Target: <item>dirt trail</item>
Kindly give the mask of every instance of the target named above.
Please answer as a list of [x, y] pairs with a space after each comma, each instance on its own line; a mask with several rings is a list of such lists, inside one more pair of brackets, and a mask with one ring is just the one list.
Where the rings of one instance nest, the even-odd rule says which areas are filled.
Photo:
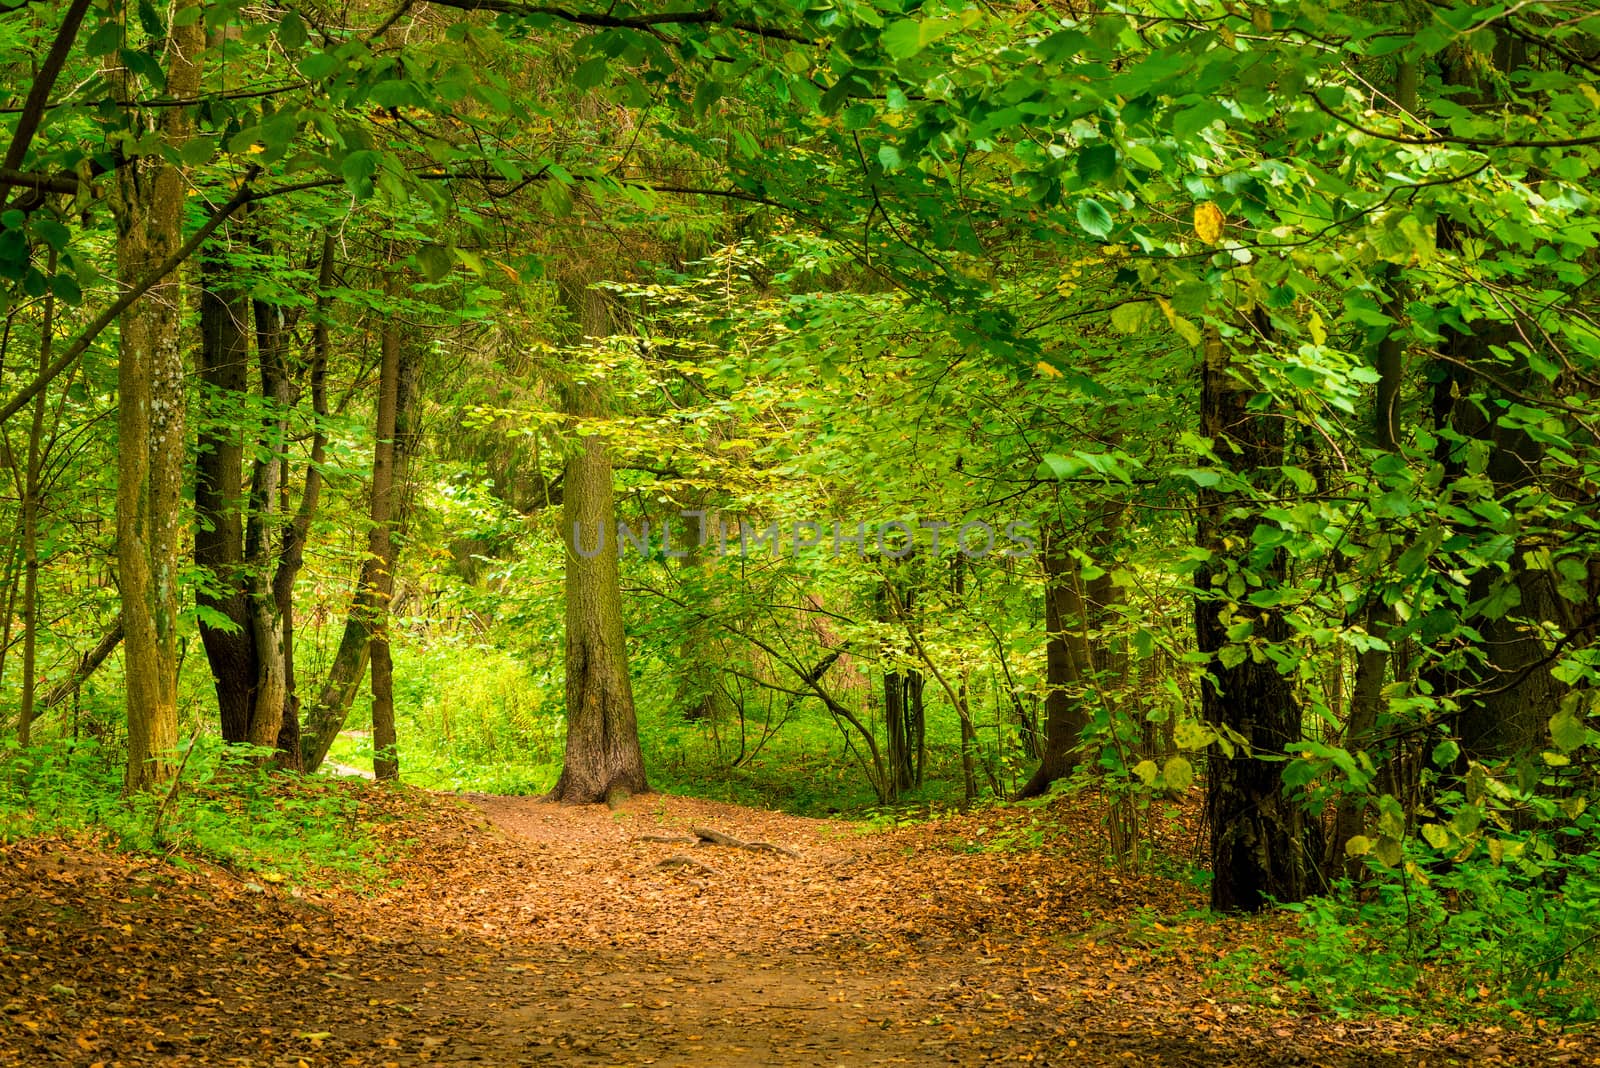
[[[1359, 1024], [1265, 1006], [1218, 1003], [1202, 983], [1208, 968], [1240, 940], [1263, 937], [1259, 924], [1196, 925], [1192, 937], [1158, 937], [1141, 904], [1172, 914], [1195, 902], [1195, 891], [1169, 880], [1108, 875], [1091, 811], [989, 813], [885, 833], [701, 801], [647, 794], [619, 808], [563, 808], [524, 798], [474, 797], [471, 809], [445, 802], [395, 833], [417, 836], [393, 888], [374, 896], [327, 895], [126, 859], [74, 843], [32, 843], [0, 850], [0, 1064], [360, 1066], [400, 1065], [875, 1065], [908, 1064], [1407, 1065], [1461, 1063], [1600, 1063], [1596, 1048], [1552, 1036], [1536, 1042]], [[646, 838], [684, 836], [696, 825], [797, 850], [799, 857]], [[1183, 849], [1187, 828], [1176, 823], [1171, 845]]]

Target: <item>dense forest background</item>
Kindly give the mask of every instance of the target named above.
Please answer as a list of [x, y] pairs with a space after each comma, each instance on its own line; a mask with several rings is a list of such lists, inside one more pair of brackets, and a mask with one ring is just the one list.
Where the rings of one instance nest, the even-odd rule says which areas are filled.
[[[111, 810], [122, 790], [163, 812], [175, 779], [235, 763], [291, 775], [342, 765], [426, 787], [600, 801], [656, 788], [808, 813], [897, 818], [936, 807], [1072, 793], [1096, 814], [1109, 864], [1167, 864], [1157, 829], [1202, 795], [1206, 853], [1195, 874], [1223, 912], [1290, 902], [1328, 929], [1372, 932], [1397, 963], [1447, 959], [1480, 986], [1569, 1018], [1593, 1016], [1600, 885], [1596, 846], [1600, 441], [1595, 168], [1600, 165], [1600, 16], [1589, 3], [1162, 1], [998, 4], [833, 0], [556, 6], [492, 0], [343, 5], [43, 0], [0, 8], [6, 148], [0, 167], [0, 793], [8, 813]], [[1360, 954], [1330, 935], [1321, 964], [1354, 967]]]

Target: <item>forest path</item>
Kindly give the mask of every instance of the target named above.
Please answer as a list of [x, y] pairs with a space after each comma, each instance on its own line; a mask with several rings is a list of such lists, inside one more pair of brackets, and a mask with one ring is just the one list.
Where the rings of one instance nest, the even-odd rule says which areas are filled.
[[[1166, 878], [1109, 874], [1093, 802], [1058, 803], [1052, 811], [1001, 809], [885, 831], [661, 795], [643, 795], [614, 810], [501, 797], [429, 800], [426, 813], [388, 825], [391, 838], [409, 840], [392, 885], [375, 895], [324, 892], [212, 870], [181, 872], [157, 860], [107, 853], [86, 842], [36, 841], [0, 848], [0, 1065], [254, 1065], [295, 1068], [437, 1065], [864, 1065], [1016, 1063], [1079, 1065], [1384, 1065], [1599, 1062], [1593, 1049], [1376, 1024], [1221, 1001], [1203, 983], [1208, 968], [1233, 947], [1282, 935], [1281, 920], [1158, 926], [1141, 907], [1171, 914], [1198, 902], [1197, 891]], [[697, 825], [798, 850], [800, 857], [644, 839], [685, 835]], [[1167, 826], [1170, 849], [1193, 848], [1186, 823]], [[704, 864], [662, 866], [676, 855]], [[395, 795], [366, 789], [377, 806]]]

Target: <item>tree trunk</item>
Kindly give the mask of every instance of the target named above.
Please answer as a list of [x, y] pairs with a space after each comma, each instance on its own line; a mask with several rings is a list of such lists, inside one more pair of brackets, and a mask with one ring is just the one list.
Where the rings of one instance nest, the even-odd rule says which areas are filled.
[[283, 619], [272, 585], [282, 503], [282, 473], [288, 437], [288, 413], [292, 400], [287, 355], [287, 337], [282, 308], [258, 298], [252, 304], [264, 413], [252, 476], [244, 551], [253, 648], [256, 669], [247, 740], [254, 746], [276, 748], [288, 695], [283, 634]]
[[335, 243], [331, 232], [324, 232], [313, 326], [313, 339], [309, 375], [315, 424], [304, 484], [295, 517], [284, 528], [271, 590], [281, 622], [286, 696], [277, 743], [279, 765], [292, 770], [304, 770], [295, 659], [294, 583], [304, 563], [304, 548], [319, 505], [327, 443], [327, 418], [326, 371], [331, 349], [331, 312]]
[[[565, 803], [596, 803], [615, 791], [640, 793], [648, 790], [639, 740], [622, 623], [619, 558], [614, 515], [612, 466], [604, 444], [597, 435], [587, 433], [566, 465], [563, 486], [562, 527], [567, 548], [565, 582], [566, 632], [565, 656], [567, 731], [563, 769], [548, 799]], [[583, 330], [592, 339], [609, 334], [602, 295], [586, 288], [581, 297]], [[591, 382], [574, 387], [570, 413], [581, 419], [597, 416], [603, 405], [598, 386]]]
[[[391, 319], [383, 332], [378, 424], [380, 437], [379, 449], [375, 454], [372, 508], [375, 538], [370, 545], [371, 555], [385, 561], [393, 560], [393, 539], [389, 524], [394, 512], [394, 445], [401, 346], [398, 328]], [[382, 780], [398, 779], [398, 762], [392, 693], [392, 666], [388, 638], [388, 607], [394, 588], [392, 566], [383, 566], [374, 577], [370, 646], [374, 778]]]
[[[1299, 901], [1315, 890], [1315, 869], [1303, 811], [1285, 796], [1281, 780], [1282, 762], [1261, 757], [1281, 757], [1300, 736], [1300, 711], [1291, 684], [1269, 659], [1237, 647], [1225, 658], [1226, 632], [1235, 607], [1227, 588], [1236, 547], [1250, 544], [1251, 519], [1229, 517], [1229, 496], [1212, 488], [1199, 491], [1196, 544], [1212, 554], [1196, 576], [1195, 620], [1198, 650], [1212, 656], [1202, 686], [1202, 714], [1207, 723], [1242, 740], [1241, 748], [1212, 752], [1207, 780], [1206, 817], [1210, 832], [1212, 869], [1211, 906], [1218, 911], [1260, 911], [1270, 900]], [[1283, 420], [1247, 410], [1254, 390], [1238, 378], [1222, 340], [1213, 327], [1205, 339], [1202, 369], [1201, 428], [1219, 455], [1231, 457], [1236, 470], [1246, 477], [1282, 466]], [[1279, 612], [1252, 610], [1256, 636], [1269, 644], [1289, 641], [1289, 628]], [[1281, 553], [1257, 576], [1268, 585], [1285, 577]]]
[[[17, 735], [22, 748], [30, 747], [37, 689], [36, 658], [38, 615], [38, 581], [39, 565], [37, 540], [41, 487], [41, 470], [45, 455], [44, 428], [47, 391], [41, 390], [34, 400], [27, 456], [21, 493], [23, 576], [23, 673]], [[48, 294], [45, 299], [41, 330], [39, 373], [43, 374], [50, 364], [55, 304], [54, 294]], [[54, 275], [56, 259], [52, 251], [49, 271]]]
[[1085, 631], [1087, 609], [1081, 587], [1080, 566], [1067, 550], [1065, 533], [1056, 525], [1044, 533], [1042, 559], [1045, 577], [1046, 681], [1044, 747], [1039, 767], [1016, 795], [1019, 800], [1044, 795], [1053, 782], [1072, 773], [1079, 761], [1077, 749], [1088, 721], [1082, 689], [1093, 670], [1090, 650]]
[[249, 301], [221, 248], [201, 260], [199, 375], [202, 387], [195, 493], [196, 527], [194, 537], [194, 562], [211, 576], [195, 595], [198, 605], [224, 617], [225, 623], [201, 617], [198, 630], [213, 678], [224, 742], [241, 743], [248, 739], [257, 676], [253, 625], [244, 576], [244, 509], [243, 464], [246, 424], [239, 411], [247, 396], [249, 377]]
[[[367, 556], [363, 563], [339, 646], [328, 677], [308, 717], [300, 744], [307, 772], [318, 768], [344, 723], [371, 658], [373, 638], [385, 628], [399, 548], [395, 529], [403, 518], [403, 500], [417, 435], [413, 412], [418, 366], [417, 352], [401, 337], [398, 325], [391, 318], [383, 332]], [[394, 749], [392, 704], [385, 710], [375, 702], [375, 744]], [[383, 730], [387, 740], [379, 744], [376, 733]], [[380, 725], [378, 718], [391, 717]]]
[[[177, 654], [181, 496], [184, 476], [186, 392], [181, 339], [183, 302], [180, 283], [171, 275], [154, 285], [122, 315], [118, 376], [118, 485], [116, 505], [118, 575], [125, 632], [124, 652], [128, 742], [126, 788], [131, 792], [168, 780], [175, 771], [171, 756], [177, 745]], [[136, 284], [149, 275], [182, 245], [182, 216], [187, 190], [182, 171], [159, 155], [138, 156], [117, 169], [113, 203], [118, 229], [117, 254], [119, 273], [125, 285]], [[175, 5], [166, 50], [166, 96], [183, 101], [198, 94], [204, 41], [201, 20], [190, 15], [198, 0], [181, 0]], [[156, 124], [169, 151], [180, 151], [191, 135], [192, 124], [186, 107], [161, 108]], [[126, 71], [119, 96], [132, 101], [137, 90]]]

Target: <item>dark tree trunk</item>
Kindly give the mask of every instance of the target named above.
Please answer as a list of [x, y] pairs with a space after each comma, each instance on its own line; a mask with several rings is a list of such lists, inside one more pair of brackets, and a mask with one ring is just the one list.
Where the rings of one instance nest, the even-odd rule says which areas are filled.
[[[615, 522], [612, 463], [599, 436], [587, 433], [566, 465], [563, 483], [562, 529], [566, 547], [565, 597], [566, 647], [565, 658], [567, 732], [562, 772], [548, 798], [563, 803], [597, 803], [622, 792], [641, 793], [648, 790], [629, 675], [622, 616], [619, 559]], [[579, 297], [584, 334], [592, 340], [609, 334], [603, 296], [587, 288]], [[603, 408], [598, 385], [588, 383], [575, 386], [568, 408], [578, 419], [598, 416]]]
[[[1481, 637], [1469, 650], [1454, 649], [1455, 665], [1428, 673], [1437, 693], [1457, 699], [1460, 709], [1454, 723], [1463, 759], [1498, 760], [1534, 750], [1569, 687], [1547, 670], [1552, 654], [1548, 629], [1569, 633], [1584, 626], [1557, 592], [1556, 580], [1549, 572], [1528, 565], [1538, 546], [1521, 544], [1508, 557], [1504, 573], [1485, 567], [1474, 571], [1468, 588], [1468, 603], [1484, 604], [1498, 588], [1513, 587], [1505, 609], [1464, 619]], [[1508, 428], [1484, 411], [1499, 412], [1504, 399], [1497, 382], [1528, 396], [1537, 396], [1545, 386], [1530, 371], [1502, 365], [1489, 354], [1491, 345], [1512, 345], [1518, 337], [1512, 326], [1490, 324], [1471, 335], [1447, 328], [1442, 353], [1447, 363], [1436, 386], [1435, 416], [1442, 426], [1488, 445], [1486, 472], [1499, 500], [1524, 491], [1540, 480], [1545, 449], [1520, 428]], [[1483, 528], [1461, 532], [1487, 541], [1501, 536], [1499, 530], [1486, 524]], [[1464, 467], [1455, 457], [1443, 456], [1450, 477], [1463, 475]], [[1473, 370], [1480, 367], [1490, 370], [1487, 379]]]
[[1058, 525], [1044, 531], [1042, 558], [1045, 580], [1046, 680], [1044, 744], [1039, 766], [1016, 795], [1019, 800], [1044, 795], [1053, 782], [1070, 774], [1079, 762], [1077, 749], [1088, 721], [1083, 688], [1093, 669], [1085, 630], [1087, 610], [1082, 591], [1079, 565], [1067, 550], [1066, 537]]
[[[207, 413], [198, 435], [195, 561], [211, 573], [211, 582], [197, 597], [199, 603], [226, 618], [228, 626], [201, 620], [202, 641], [213, 676], [224, 740], [271, 748], [277, 746], [290, 695], [283, 612], [273, 584], [273, 545], [280, 527], [289, 410], [293, 401], [287, 353], [287, 331], [281, 308], [263, 300], [248, 300], [236, 267], [220, 249], [202, 263], [200, 374]], [[243, 412], [247, 403], [252, 319], [264, 414], [252, 433]], [[254, 457], [246, 496], [243, 469], [247, 442]]]
[[214, 623], [202, 615], [199, 630], [214, 682], [223, 740], [232, 743], [247, 741], [256, 685], [255, 640], [244, 574], [244, 507], [243, 468], [245, 423], [238, 409], [247, 395], [249, 378], [249, 301], [224, 251], [217, 248], [201, 262], [199, 375], [202, 389], [195, 494], [196, 522], [193, 558], [211, 577], [196, 593], [197, 604], [227, 621]]
[[[1243, 741], [1232, 754], [1213, 750], [1207, 779], [1206, 816], [1211, 838], [1211, 906], [1218, 911], [1259, 911], [1271, 901], [1300, 901], [1316, 889], [1316, 870], [1303, 811], [1285, 796], [1281, 780], [1282, 762], [1261, 757], [1281, 757], [1300, 736], [1300, 711], [1289, 680], [1279, 673], [1272, 661], [1244, 648], [1224, 658], [1228, 618], [1236, 607], [1226, 589], [1238, 546], [1249, 546], [1252, 520], [1228, 516], [1229, 495], [1210, 488], [1199, 491], [1197, 545], [1213, 554], [1196, 575], [1195, 619], [1198, 650], [1212, 656], [1202, 686], [1202, 713], [1206, 723]], [[1206, 337], [1202, 367], [1201, 434], [1212, 439], [1218, 455], [1231, 457], [1236, 471], [1248, 478], [1282, 466], [1283, 420], [1247, 410], [1255, 390], [1238, 376], [1247, 369], [1233, 367], [1221, 337], [1213, 330]], [[1269, 644], [1289, 641], [1289, 628], [1279, 612], [1252, 608], [1256, 636]], [[1285, 563], [1280, 554], [1255, 572], [1266, 585], [1283, 580]]]

